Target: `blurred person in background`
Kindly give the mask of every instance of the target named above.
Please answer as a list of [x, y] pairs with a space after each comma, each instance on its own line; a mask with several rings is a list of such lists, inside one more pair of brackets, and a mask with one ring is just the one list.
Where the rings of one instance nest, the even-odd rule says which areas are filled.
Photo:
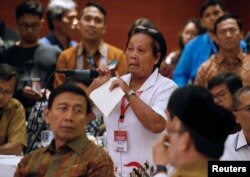
[[72, 35], [73, 37], [74, 33], [78, 33], [77, 24], [78, 26], [78, 13], [76, 9], [76, 3], [72, 0], [50, 0], [49, 4], [48, 5], [46, 14], [48, 26], [51, 32], [49, 35], [40, 39], [39, 42], [44, 44], [56, 46], [61, 50], [64, 50], [68, 48], [76, 45], [77, 43], [76, 41], [72, 40]]
[[19, 4], [16, 8], [15, 17], [16, 15], [16, 22], [20, 35], [21, 39], [15, 45], [11, 47], [5, 52], [4, 57], [4, 62], [12, 66], [16, 67], [20, 77], [14, 97], [18, 99], [24, 106], [26, 111], [26, 117], [28, 117], [31, 109], [35, 104], [35, 102], [44, 98], [44, 96], [41, 89], [46, 88], [51, 90], [53, 87], [53, 78], [54, 77], [50, 78], [51, 74], [55, 71], [56, 62], [59, 54], [59, 50], [57, 48], [39, 43], [39, 38], [43, 23], [43, 11], [41, 3], [27, 1]]
[[244, 161], [244, 160], [248, 161], [250, 158], [250, 124], [249, 118], [250, 114], [250, 87], [246, 86], [239, 89], [233, 96], [233, 110], [234, 116], [237, 122], [241, 125], [242, 129], [238, 132], [234, 134], [228, 136], [228, 137], [225, 143], [225, 146], [223, 155], [220, 160], [237, 160]]
[[187, 43], [196, 36], [206, 31], [205, 30], [203, 27], [202, 27], [200, 22], [199, 19], [194, 18], [190, 18], [186, 23], [183, 29], [180, 33], [178, 37], [178, 49], [170, 53], [169, 54], [166, 59], [162, 62], [160, 70], [160, 73], [164, 76], [169, 77], [167, 78], [172, 78], [172, 75], [175, 68], [178, 62], [184, 48]]
[[17, 78], [17, 72], [15, 68], [7, 64], [0, 64], [0, 154], [10, 154], [21, 155], [25, 146], [27, 146], [27, 139], [25, 119], [25, 111], [23, 105], [19, 101], [12, 97], [15, 91], [16, 86], [18, 81]]
[[250, 55], [243, 52], [241, 48], [242, 32], [242, 22], [239, 17], [234, 14], [230, 14], [228, 13], [218, 18], [214, 26], [214, 33], [216, 36], [217, 42], [219, 46], [219, 53], [211, 56], [208, 60], [201, 65], [199, 69], [194, 83], [197, 85], [200, 85], [206, 87], [208, 82], [212, 77], [221, 72], [230, 72], [235, 73], [241, 76], [242, 80], [244, 86], [250, 85]]
[[[212, 95], [213, 95], [214, 101], [216, 104], [221, 106], [232, 112], [233, 112], [233, 96], [235, 92], [243, 86], [243, 85], [241, 77], [237, 74], [228, 72], [222, 72], [211, 78], [208, 82], [208, 88]], [[232, 132], [233, 133], [238, 132], [241, 128], [237, 121]]]
[[[121, 76], [127, 72], [127, 67], [125, 55], [122, 50], [103, 41], [103, 36], [106, 32], [107, 24], [107, 13], [105, 9], [99, 3], [88, 2], [81, 12], [81, 16], [79, 22], [79, 28], [82, 38], [81, 42], [76, 46], [68, 49], [62, 52], [58, 59], [56, 70], [67, 69], [95, 69], [101, 66], [106, 64], [112, 60], [116, 60], [117, 62], [116, 67], [113, 69], [112, 74], [115, 75], [115, 71], [118, 71]], [[54, 86], [56, 87], [63, 83], [65, 79], [64, 74], [55, 73], [55, 79]]]

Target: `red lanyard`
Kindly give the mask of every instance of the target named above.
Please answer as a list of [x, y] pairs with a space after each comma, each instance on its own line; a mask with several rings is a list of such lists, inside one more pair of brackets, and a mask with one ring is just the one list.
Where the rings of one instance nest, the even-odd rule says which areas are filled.
[[[122, 123], [124, 122], [124, 116], [127, 109], [130, 105], [129, 103], [126, 105], [125, 106], [126, 98], [124, 95], [121, 101], [120, 112], [119, 122]], [[136, 95], [139, 96], [141, 95], [142, 91], [138, 92], [136, 92]]]

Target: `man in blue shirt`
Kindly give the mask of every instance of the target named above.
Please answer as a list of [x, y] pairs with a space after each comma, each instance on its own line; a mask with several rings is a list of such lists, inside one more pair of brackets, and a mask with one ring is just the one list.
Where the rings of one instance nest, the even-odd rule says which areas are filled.
[[46, 14], [47, 18], [48, 26], [51, 31], [51, 32], [48, 36], [41, 38], [39, 42], [45, 44], [55, 46], [59, 48], [61, 50], [63, 50], [76, 45], [77, 43], [76, 41], [72, 40], [72, 36], [73, 37], [75, 33], [78, 33], [77, 27], [78, 21], [77, 19], [78, 13], [76, 9], [76, 3], [73, 1], [63, 0], [59, 0], [61, 1], [51, 1], [48, 5]]
[[[225, 8], [223, 4], [218, 0], [208, 0], [202, 5], [200, 12], [201, 21], [204, 26], [207, 30], [207, 32], [198, 36], [189, 42], [185, 47], [179, 61], [173, 74], [173, 79], [179, 86], [183, 86], [189, 83], [194, 81], [197, 72], [199, 67], [205, 61], [213, 54], [218, 53], [218, 47], [215, 42], [215, 36], [213, 32], [214, 22], [221, 16], [225, 14]], [[246, 47], [246, 43], [242, 41], [241, 46], [245, 52]]]

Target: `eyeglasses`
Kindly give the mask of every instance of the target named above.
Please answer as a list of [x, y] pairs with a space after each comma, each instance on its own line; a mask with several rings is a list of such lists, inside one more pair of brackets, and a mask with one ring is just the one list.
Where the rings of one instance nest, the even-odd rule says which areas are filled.
[[138, 26], [137, 26], [132, 30], [136, 32], [143, 31], [147, 31], [154, 34], [158, 34], [160, 32], [157, 30], [152, 28], [148, 28], [144, 26], [140, 25]]
[[1, 94], [6, 97], [12, 97], [13, 93], [9, 91], [6, 91], [1, 88], [0, 89], [0, 94]]
[[176, 130], [168, 128], [167, 130], [166, 128], [166, 132], [170, 135], [175, 134], [179, 134], [184, 132], [184, 130]]
[[30, 28], [33, 30], [38, 30], [40, 27], [40, 23], [35, 23], [37, 22], [33, 23], [29, 23], [31, 24], [27, 23], [20, 23], [19, 25], [21, 30], [28, 30]]
[[226, 93], [223, 91], [221, 92], [217, 93], [219, 94], [213, 95], [213, 98], [218, 100], [219, 101], [224, 101]]
[[243, 111], [250, 112], [250, 105], [248, 105], [242, 108], [236, 109], [235, 112]]

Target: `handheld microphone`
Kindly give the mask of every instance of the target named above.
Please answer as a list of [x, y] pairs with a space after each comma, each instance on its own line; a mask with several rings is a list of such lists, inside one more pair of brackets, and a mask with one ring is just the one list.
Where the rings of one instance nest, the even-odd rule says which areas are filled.
[[99, 72], [95, 70], [79, 70], [75, 69], [77, 70], [71, 69], [60, 69], [55, 71], [58, 73], [62, 73], [66, 75], [68, 77], [74, 76], [78, 77], [89, 78], [95, 78], [99, 76]]

